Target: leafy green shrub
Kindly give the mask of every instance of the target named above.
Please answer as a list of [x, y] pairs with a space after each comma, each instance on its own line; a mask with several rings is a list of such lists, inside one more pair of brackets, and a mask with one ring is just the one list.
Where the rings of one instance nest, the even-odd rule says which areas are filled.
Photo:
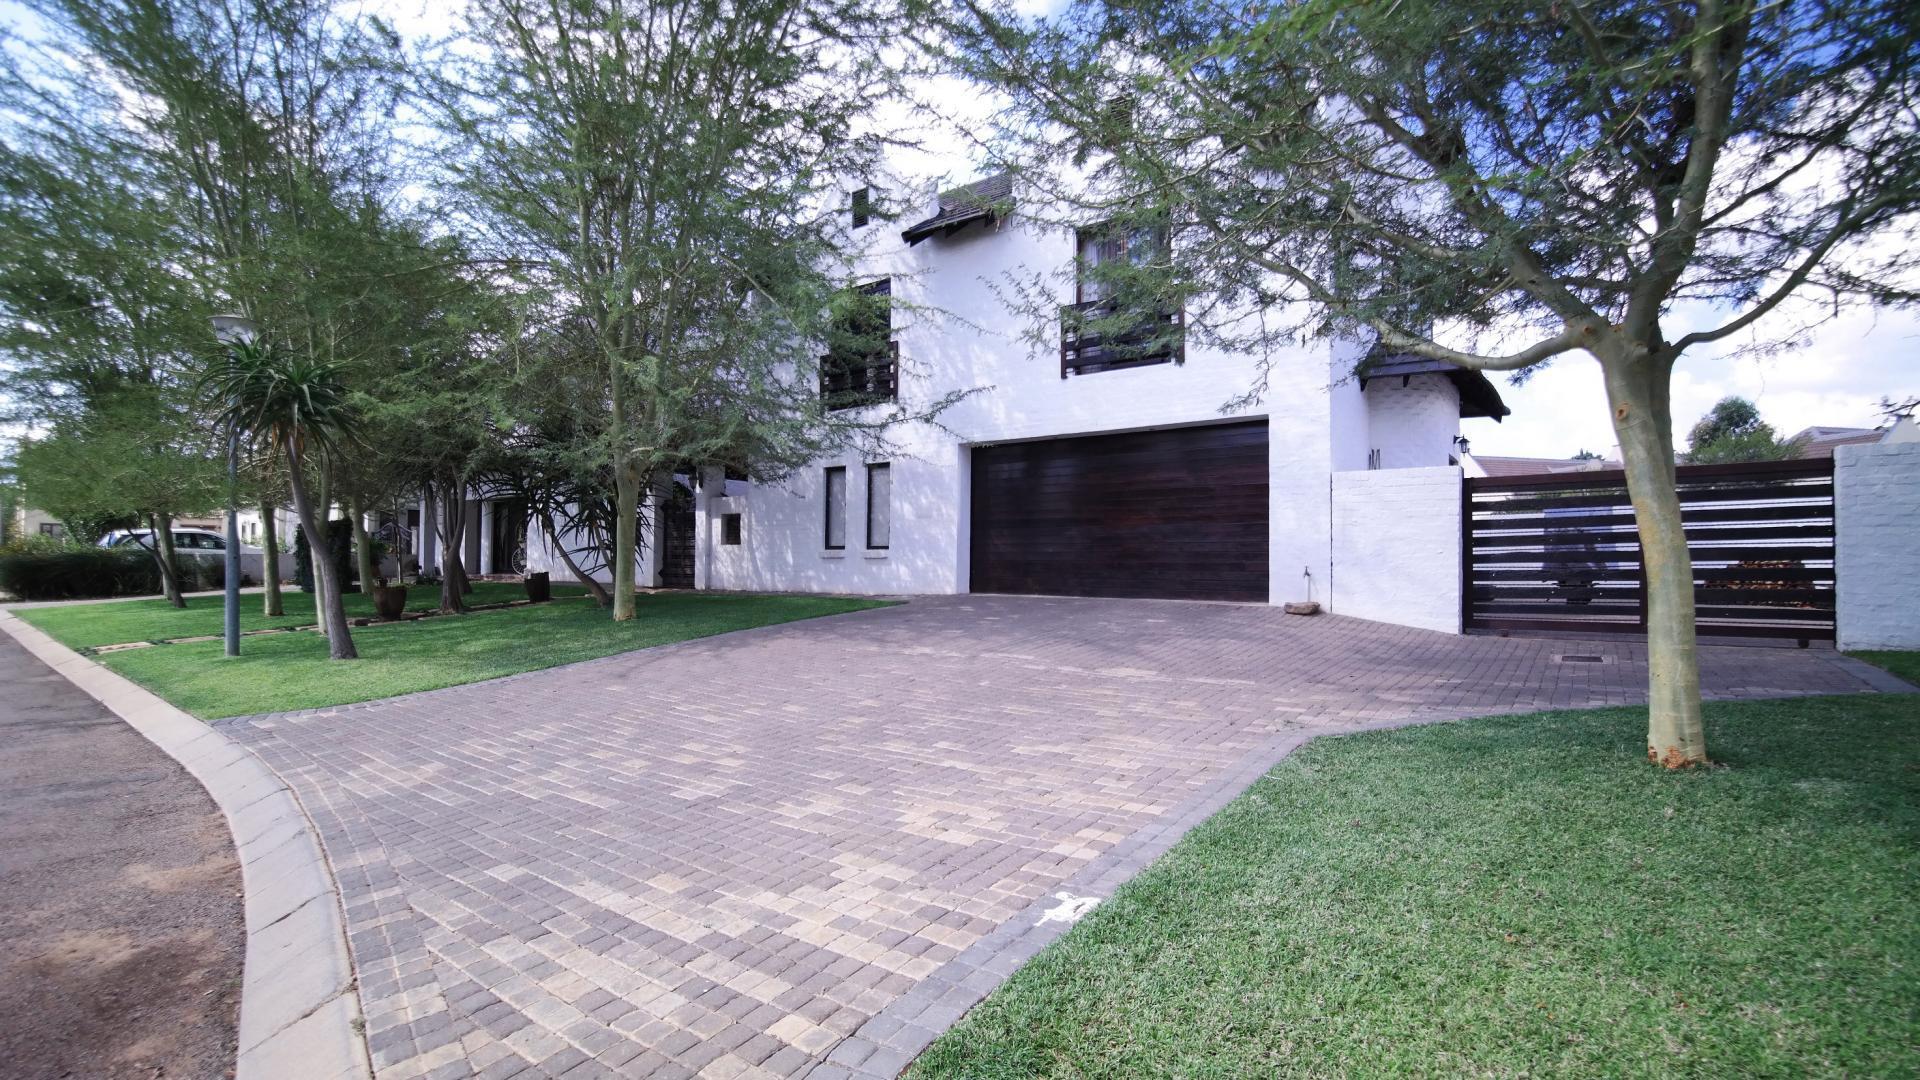
[[[356, 578], [352, 547], [352, 524], [347, 518], [328, 520], [326, 527], [336, 569], [337, 579], [345, 590]], [[303, 526], [295, 526], [296, 584], [301, 591], [311, 593], [315, 591], [311, 549]]]
[[43, 537], [28, 537], [0, 548], [0, 589], [21, 600], [56, 600], [150, 594], [160, 592], [159, 572], [151, 557], [143, 551], [90, 546]]

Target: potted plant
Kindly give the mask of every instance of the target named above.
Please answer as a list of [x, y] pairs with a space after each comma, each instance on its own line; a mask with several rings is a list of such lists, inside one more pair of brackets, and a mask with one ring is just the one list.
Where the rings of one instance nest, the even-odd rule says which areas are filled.
[[383, 621], [394, 621], [400, 619], [405, 610], [409, 589], [403, 584], [389, 584], [385, 576], [380, 576], [372, 593], [377, 616]]
[[524, 583], [529, 602], [535, 603], [548, 602], [551, 598], [550, 578], [548, 572], [538, 572], [525, 575]]

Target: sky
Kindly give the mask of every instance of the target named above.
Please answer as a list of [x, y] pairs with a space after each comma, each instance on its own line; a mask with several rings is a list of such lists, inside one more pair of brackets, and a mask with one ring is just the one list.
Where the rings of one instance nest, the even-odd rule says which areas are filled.
[[[1721, 398], [1734, 394], [1753, 401], [1782, 438], [1811, 426], [1872, 427], [1884, 422], [1875, 411], [1881, 397], [1903, 398], [1920, 395], [1920, 313], [1861, 307], [1843, 311], [1838, 318], [1815, 329], [1796, 347], [1766, 357], [1738, 356], [1703, 349], [1682, 356], [1671, 380], [1676, 445], [1684, 448], [1685, 432]], [[1513, 414], [1500, 423], [1482, 419], [1462, 421], [1474, 454], [1567, 458], [1583, 448], [1613, 458], [1615, 445], [1598, 364], [1581, 354], [1562, 357], [1520, 387], [1506, 385], [1502, 376], [1492, 376]]]
[[[1762, 356], [1743, 354], [1741, 345], [1787, 336], [1809, 320], [1806, 310], [1782, 310], [1739, 339], [1696, 350], [1681, 358], [1673, 377], [1672, 396], [1676, 443], [1684, 448], [1684, 433], [1720, 398], [1734, 394], [1751, 400], [1782, 437], [1812, 426], [1872, 427], [1881, 422], [1875, 407], [1880, 398], [1920, 396], [1920, 312], [1858, 307], [1847, 309], [1796, 338], [1796, 347]], [[1475, 454], [1568, 458], [1581, 449], [1615, 457], [1615, 444], [1597, 362], [1578, 354], [1561, 357], [1517, 387], [1498, 374], [1492, 376], [1513, 414], [1500, 423], [1479, 418], [1462, 422]], [[919, 95], [926, 106], [912, 114], [924, 147], [899, 165], [913, 172], [959, 181], [972, 177], [977, 157], [960, 130], [982, 130], [991, 101], [952, 79], [926, 83]], [[388, 18], [405, 37], [442, 37], [454, 29], [463, 0], [358, 0], [361, 10]], [[1720, 321], [1712, 311], [1685, 313], [1669, 337]], [[16, 21], [21, 9], [9, 0], [0, 0], [0, 26]], [[1022, 5], [1036, 12], [1060, 6], [1061, 0], [1026, 0]]]

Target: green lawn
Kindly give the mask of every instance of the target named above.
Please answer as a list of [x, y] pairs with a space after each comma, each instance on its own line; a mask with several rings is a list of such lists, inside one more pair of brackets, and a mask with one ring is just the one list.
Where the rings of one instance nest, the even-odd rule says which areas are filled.
[[1480, 720], [1318, 741], [1287, 760], [1028, 965], [930, 1048], [909, 1074], [918, 1078], [1348, 1075], [1909, 1075], [1920, 1070], [1920, 695], [1708, 704], [1709, 745], [1719, 767], [1668, 776], [1644, 764], [1644, 713], [1624, 708]]
[[1884, 669], [1912, 685], [1920, 686], [1920, 651], [1860, 651], [1848, 654]]
[[[14, 613], [72, 649], [223, 633], [223, 598], [219, 596], [190, 597], [184, 610], [157, 599], [17, 609]], [[270, 618], [261, 614], [263, 599], [258, 593], [241, 595], [242, 631], [308, 625], [315, 623], [315, 596], [291, 588], [283, 590], [284, 616]], [[496, 603], [526, 598], [525, 587], [517, 583], [477, 582], [468, 599], [471, 604]], [[413, 586], [409, 591], [409, 610], [438, 609], [439, 586]], [[374, 616], [371, 597], [354, 592], [343, 597], [349, 617]], [[585, 590], [578, 585], [553, 587], [555, 596], [581, 596]]]
[[[360, 660], [328, 661], [325, 639], [313, 631], [245, 638], [240, 658], [224, 658], [220, 641], [158, 646], [103, 654], [99, 660], [181, 708], [205, 719], [343, 704], [455, 685], [747, 628], [884, 606], [883, 602], [846, 597], [665, 593], [637, 596], [638, 618], [618, 624], [590, 601], [576, 600], [353, 629]], [[71, 640], [106, 640], [114, 635], [62, 621]], [[99, 605], [62, 611], [73, 616], [118, 605]], [[19, 614], [43, 615], [47, 608]]]

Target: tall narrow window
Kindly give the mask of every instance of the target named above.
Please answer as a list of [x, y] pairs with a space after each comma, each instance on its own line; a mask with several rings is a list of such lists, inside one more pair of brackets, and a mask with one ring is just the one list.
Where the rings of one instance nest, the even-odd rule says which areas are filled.
[[860, 188], [851, 193], [850, 210], [851, 226], [856, 229], [864, 227], [869, 223], [871, 212], [871, 192], [869, 188]]
[[867, 532], [866, 545], [868, 549], [883, 550], [890, 546], [890, 508], [891, 498], [890, 465], [884, 462], [868, 464], [867, 469]]
[[836, 466], [825, 469], [825, 493], [826, 497], [824, 539], [824, 547], [829, 550], [843, 550], [846, 543], [846, 468]]

